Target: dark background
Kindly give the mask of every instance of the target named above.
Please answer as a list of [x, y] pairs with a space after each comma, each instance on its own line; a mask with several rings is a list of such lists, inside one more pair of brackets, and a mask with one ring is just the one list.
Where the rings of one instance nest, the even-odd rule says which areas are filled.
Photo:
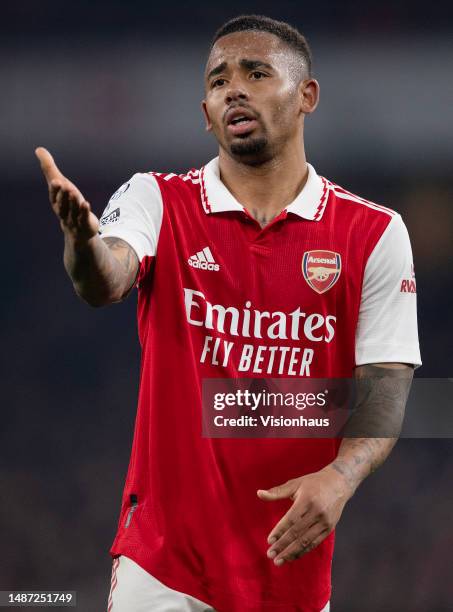
[[[288, 21], [305, 33], [313, 48], [315, 73], [321, 85], [321, 105], [306, 124], [307, 155], [319, 172], [353, 192], [402, 212], [413, 243], [419, 295], [419, 321], [423, 366], [416, 374], [423, 377], [452, 377], [453, 111], [453, 11], [450, 3], [394, 2], [290, 2], [166, 3], [103, 1], [66, 4], [52, 0], [2, 3], [0, 49], [0, 192], [2, 196], [2, 239], [1, 362], [2, 390], [0, 472], [0, 589], [77, 589], [80, 611], [93, 612], [106, 609], [111, 567], [108, 550], [114, 538], [132, 439], [138, 385], [139, 351], [135, 319], [136, 295], [122, 304], [93, 310], [76, 297], [62, 266], [62, 235], [48, 203], [46, 189], [32, 150], [40, 144], [50, 149], [61, 168], [81, 189], [99, 214], [113, 191], [136, 171], [181, 171], [202, 165], [216, 154], [215, 142], [204, 133], [199, 103], [202, 96], [202, 74], [210, 38], [222, 21], [241, 13], [257, 12]], [[453, 543], [453, 442], [448, 439], [401, 440], [384, 466], [364, 483], [346, 509], [339, 525], [333, 575], [332, 612], [440, 612], [453, 609], [452, 557]]]

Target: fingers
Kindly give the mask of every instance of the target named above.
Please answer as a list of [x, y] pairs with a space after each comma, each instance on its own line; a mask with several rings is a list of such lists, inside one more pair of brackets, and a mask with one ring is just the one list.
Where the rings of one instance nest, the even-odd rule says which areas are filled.
[[271, 545], [267, 555], [271, 558], [276, 558], [277, 555], [283, 551], [295, 541], [303, 539], [314, 524], [319, 524], [319, 521], [316, 520], [311, 513], [307, 511], [303, 516], [287, 519], [276, 527], [271, 533], [268, 540]]
[[55, 197], [55, 200], [52, 204], [53, 209], [62, 222], [64, 226], [70, 228], [78, 226], [82, 203], [84, 202], [83, 197], [78, 190], [71, 188], [71, 184], [68, 182], [61, 186], [57, 185], [52, 182], [52, 193]]
[[64, 179], [64, 177], [56, 165], [52, 156], [46, 148], [39, 147], [35, 150], [35, 154], [38, 159], [40, 163], [41, 169], [45, 177], [48, 184], [50, 185], [50, 182], [55, 179]]
[[55, 163], [49, 151], [42, 147], [38, 147], [35, 151], [48, 185], [49, 191], [49, 197], [52, 208], [59, 219], [62, 230], [78, 238], [89, 238], [97, 233], [99, 229], [99, 220], [91, 211], [90, 206], [76, 186], [61, 173]]
[[[85, 201], [83, 196], [73, 183], [64, 178], [62, 179], [53, 179], [49, 185], [49, 196], [53, 209], [59, 217], [61, 209], [65, 216], [70, 202], [74, 202], [74, 204], [80, 204]], [[77, 208], [77, 214], [78, 212], [78, 206]]]
[[64, 181], [57, 179], [53, 179], [49, 184], [49, 198], [52, 205], [56, 202], [58, 193], [63, 185]]
[[315, 548], [326, 538], [330, 530], [320, 523], [315, 523], [302, 535], [291, 542], [291, 543], [278, 553], [270, 554], [267, 555], [274, 559], [274, 564], [280, 566], [287, 562], [294, 561]]
[[77, 218], [77, 223], [83, 232], [87, 232], [91, 230], [93, 220], [96, 224], [96, 232], [98, 228], [97, 225], [97, 218], [91, 213], [91, 209], [90, 205], [87, 201], [83, 201], [79, 206], [79, 212]]
[[89, 203], [81, 202], [76, 206], [73, 207], [72, 212], [73, 217], [72, 217], [74, 225], [80, 226], [87, 221], [88, 214], [88, 210], [86, 206]]
[[268, 540], [270, 547], [267, 552], [267, 556], [277, 565], [281, 565], [286, 561], [291, 561], [312, 550], [332, 531], [338, 519], [334, 517], [316, 500], [304, 499], [304, 495], [299, 495], [293, 505], [277, 524], [269, 535]]
[[[62, 221], [68, 222], [68, 218], [75, 226], [80, 210], [80, 204], [85, 201], [84, 197], [74, 184], [65, 177], [60, 171], [56, 165], [50, 152], [42, 147], [38, 147], [35, 151], [36, 156], [40, 162], [41, 168], [47, 181], [49, 190], [49, 197], [53, 210]], [[70, 219], [67, 217], [70, 212]]]
[[55, 199], [53, 203], [53, 207], [60, 219], [66, 221], [68, 215], [69, 207], [69, 191], [61, 185], [54, 186], [56, 185], [52, 182], [52, 190], [55, 195]]
[[[280, 539], [284, 538], [285, 546], [306, 529], [308, 528], [313, 521], [313, 518], [308, 508], [301, 508], [293, 506], [282, 518], [272, 530], [268, 537], [268, 543], [275, 548], [279, 543]], [[279, 550], [282, 549], [280, 545]]]

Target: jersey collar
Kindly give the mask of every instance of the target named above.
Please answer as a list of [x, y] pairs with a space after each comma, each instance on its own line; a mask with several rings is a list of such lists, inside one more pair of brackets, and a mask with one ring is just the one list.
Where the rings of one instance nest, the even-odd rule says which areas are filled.
[[[201, 195], [203, 207], [206, 213], [213, 213], [229, 211], [244, 211], [244, 207], [238, 202], [220, 179], [219, 164], [219, 158], [215, 157], [200, 170], [201, 184]], [[328, 188], [327, 181], [318, 175], [311, 164], [307, 164], [308, 168], [308, 178], [304, 187], [292, 203], [286, 207], [286, 211], [293, 213], [305, 219], [316, 221], [320, 220], [326, 206], [328, 197]]]

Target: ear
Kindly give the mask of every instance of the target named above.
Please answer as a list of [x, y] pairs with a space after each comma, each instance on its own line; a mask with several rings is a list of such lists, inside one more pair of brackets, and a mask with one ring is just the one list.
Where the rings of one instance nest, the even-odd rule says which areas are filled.
[[313, 113], [317, 106], [319, 102], [320, 88], [318, 81], [314, 79], [308, 79], [302, 81], [299, 86], [300, 99], [301, 105], [301, 110], [304, 114], [308, 114]]
[[205, 119], [205, 123], [206, 123], [205, 127], [206, 131], [211, 131], [212, 129], [212, 124], [210, 120], [207, 108], [206, 99], [201, 102], [202, 113], [203, 112]]

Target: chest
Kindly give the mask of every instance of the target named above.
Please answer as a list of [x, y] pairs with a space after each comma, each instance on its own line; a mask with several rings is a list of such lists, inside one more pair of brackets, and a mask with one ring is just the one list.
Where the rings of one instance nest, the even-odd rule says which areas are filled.
[[170, 210], [162, 226], [159, 249], [155, 266], [160, 267], [162, 260], [172, 260], [174, 269], [178, 270], [177, 278], [184, 288], [200, 293], [212, 303], [267, 312], [290, 312], [299, 307], [308, 313], [335, 314], [341, 310], [356, 310], [360, 299], [363, 271], [363, 255], [360, 237], [355, 235], [351, 228], [336, 226], [327, 214], [321, 222], [313, 222], [285, 213], [263, 228], [245, 213], [229, 212], [200, 216], [179, 215]]

